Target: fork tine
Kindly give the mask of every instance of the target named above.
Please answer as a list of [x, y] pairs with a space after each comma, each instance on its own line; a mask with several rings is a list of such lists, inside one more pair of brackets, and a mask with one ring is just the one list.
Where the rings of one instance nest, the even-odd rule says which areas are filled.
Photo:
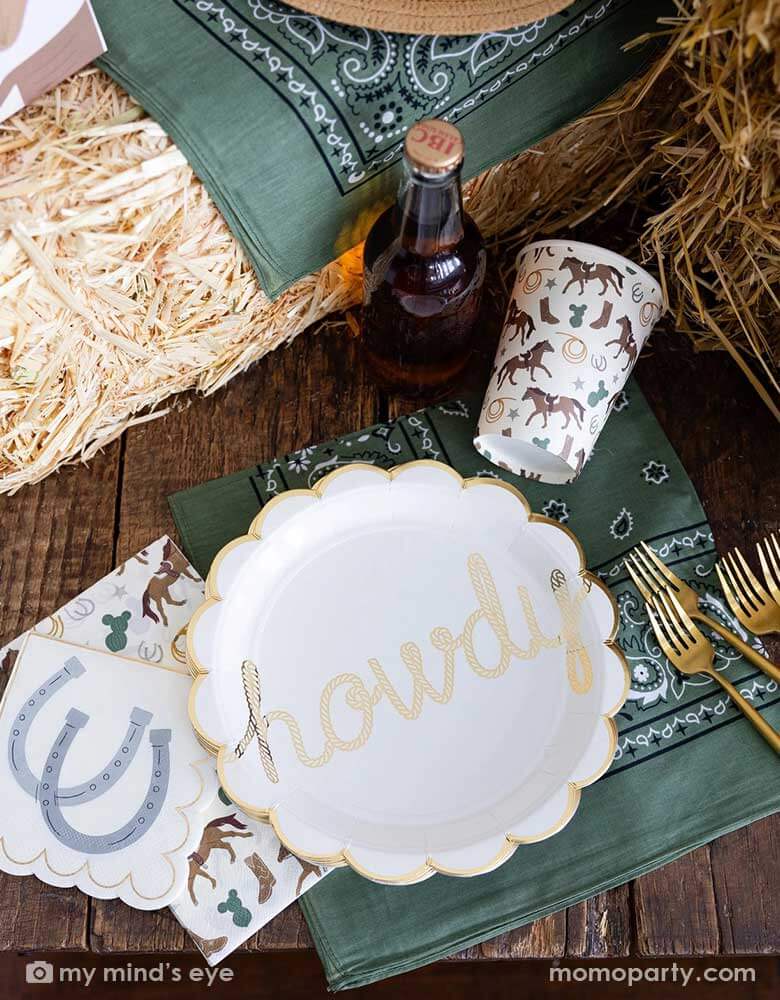
[[641, 546], [644, 551], [651, 560], [657, 569], [665, 578], [669, 586], [676, 591], [679, 588], [680, 580], [665, 564], [646, 542], [642, 540]]
[[735, 548], [734, 553], [756, 597], [760, 603], [764, 603], [768, 596], [765, 590], [750, 568], [743, 556], [739, 548]]
[[720, 561], [715, 566], [716, 571], [721, 587], [732, 610], [738, 617], [743, 613], [742, 608], [738, 600], [736, 595], [732, 589], [725, 571], [726, 569], [725, 564], [722, 569]]
[[658, 570], [654, 561], [651, 561], [640, 548], [637, 547], [632, 551], [635, 558], [635, 565], [641, 565], [644, 570], [644, 578], [652, 580], [654, 593], [667, 585], [666, 579]]
[[676, 638], [679, 646], [684, 650], [688, 649], [691, 643], [682, 626], [677, 615], [670, 602], [670, 593], [667, 591], [659, 594], [659, 599], [665, 613], [667, 628]]
[[650, 603], [652, 600], [652, 595], [651, 593], [642, 581], [642, 579], [636, 570], [632, 568], [631, 563], [628, 558], [624, 560], [624, 565], [632, 580], [646, 603]]
[[685, 630], [686, 638], [690, 638], [694, 643], [697, 639], [698, 627], [678, 599], [674, 592], [669, 591], [669, 597], [676, 610], [678, 619]]
[[731, 587], [731, 598], [724, 583], [724, 592], [732, 605], [733, 609], [738, 616], [745, 613], [750, 614], [750, 609], [745, 602], [740, 588], [735, 580], [727, 559], [723, 559], [719, 561], [717, 568], [719, 576], [722, 582], [727, 579]]
[[668, 638], [661, 620], [653, 609], [654, 605], [648, 604], [648, 615], [655, 634], [663, 651], [667, 658], [673, 661], [678, 657], [678, 653]]
[[735, 557], [733, 552], [727, 554], [727, 559], [732, 571], [733, 577], [736, 577], [738, 586], [741, 591], [741, 601], [750, 613], [760, 609], [760, 605], [757, 599], [753, 593]]
[[[777, 600], [777, 593], [780, 589], [780, 546], [774, 533], [773, 533], [757, 545], [759, 557], [767, 585], [775, 598]], [[770, 565], [773, 573], [768, 569]], [[766, 554], [765, 561], [764, 549]]]
[[[774, 547], [774, 550], [778, 558], [780, 559], [780, 543], [774, 531], [770, 536], [772, 542]], [[780, 570], [777, 574], [780, 575]]]
[[[767, 585], [767, 586], [771, 587], [772, 583], [769, 565], [765, 556], [763, 548], [764, 542], [760, 541], [756, 544], [756, 548], [759, 560]], [[767, 552], [771, 555], [771, 551], [767, 543]]]

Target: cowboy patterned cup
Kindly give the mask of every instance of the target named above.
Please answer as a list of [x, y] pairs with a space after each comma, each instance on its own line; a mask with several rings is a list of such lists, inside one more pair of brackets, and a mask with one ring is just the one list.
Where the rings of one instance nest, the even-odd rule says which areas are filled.
[[662, 292], [657, 282], [646, 271], [614, 252], [593, 245], [563, 240], [545, 240], [531, 244], [518, 254], [516, 279], [479, 421], [474, 446], [489, 461], [516, 474], [553, 484], [572, 482], [579, 475], [653, 327], [663, 310]]

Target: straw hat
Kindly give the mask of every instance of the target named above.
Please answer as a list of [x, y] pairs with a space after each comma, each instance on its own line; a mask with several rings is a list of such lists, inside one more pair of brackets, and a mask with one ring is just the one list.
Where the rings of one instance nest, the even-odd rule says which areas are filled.
[[413, 34], [432, 34], [465, 35], [501, 30], [530, 23], [539, 18], [558, 12], [570, 4], [572, 0], [292, 0], [293, 5], [299, 9], [334, 21], [380, 30]]

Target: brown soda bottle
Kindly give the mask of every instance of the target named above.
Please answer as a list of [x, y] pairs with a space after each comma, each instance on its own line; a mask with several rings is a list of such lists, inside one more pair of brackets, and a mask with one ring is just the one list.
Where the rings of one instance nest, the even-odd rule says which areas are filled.
[[458, 129], [443, 120], [431, 119], [419, 122], [408, 131], [404, 148], [403, 175], [396, 203], [379, 217], [368, 234], [364, 249], [364, 291], [362, 321], [362, 338], [366, 359], [377, 381], [386, 389], [408, 396], [442, 395], [466, 365], [472, 349], [486, 266], [486, 254], [479, 228], [463, 210], [460, 173], [463, 160], [463, 139]]

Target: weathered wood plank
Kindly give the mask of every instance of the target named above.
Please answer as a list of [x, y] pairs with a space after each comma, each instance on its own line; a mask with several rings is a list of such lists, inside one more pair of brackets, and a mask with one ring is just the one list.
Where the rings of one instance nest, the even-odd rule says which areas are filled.
[[497, 960], [551, 958], [562, 957], [565, 951], [566, 931], [566, 911], [560, 911], [532, 923], [508, 932], [482, 943], [463, 950], [451, 956], [451, 960]]
[[[131, 430], [126, 437], [118, 539], [118, 561], [127, 557], [164, 532], [176, 533], [165, 498], [169, 493], [252, 465], [260, 461], [357, 428], [378, 420], [378, 398], [356, 362], [356, 344], [345, 333], [323, 333], [301, 337], [287, 349], [268, 356], [213, 397], [194, 399], [189, 406], [170, 413], [163, 421], [147, 423]], [[157, 950], [170, 952], [193, 947], [170, 912], [147, 913], [116, 904], [94, 901], [92, 916], [92, 942], [96, 949], [107, 951]], [[292, 906], [245, 944], [246, 949], [276, 950], [310, 946], [308, 931], [297, 906]]]
[[777, 889], [780, 872], [780, 814], [776, 814], [713, 842], [710, 851], [717, 910], [721, 932], [721, 951], [726, 954], [780, 954], [780, 896]]
[[[780, 527], [780, 468], [769, 457], [780, 443], [778, 427], [736, 368], [723, 354], [695, 354], [683, 338], [668, 335], [655, 338], [655, 351], [638, 366], [639, 381], [696, 488], [713, 529], [718, 549], [722, 552], [737, 544], [753, 560], [754, 544], [761, 534]], [[640, 949], [646, 954], [683, 953], [707, 954], [721, 947], [717, 916], [724, 936], [723, 951], [772, 951], [772, 942], [777, 943], [777, 926], [764, 923], [765, 913], [778, 913], [776, 895], [777, 845], [770, 835], [771, 821], [755, 831], [741, 831], [638, 881], [635, 891], [637, 927], [641, 929]], [[751, 878], [734, 873], [733, 866], [746, 864], [749, 844]], [[688, 891], [680, 894], [679, 876], [683, 876]], [[780, 652], [780, 643], [770, 644], [776, 657]]]
[[[93, 460], [89, 468], [71, 467], [12, 497], [3, 497], [0, 527], [0, 644], [5, 643], [49, 614], [111, 570], [119, 446], [115, 444]], [[48, 886], [31, 877], [21, 878], [0, 874], [0, 950], [35, 949], [85, 949], [89, 898], [74, 889], [61, 889]], [[6, 671], [0, 671], [0, 686], [4, 688], [7, 680]]]
[[712, 955], [718, 953], [720, 942], [712, 874], [708, 847], [703, 847], [654, 872], [648, 873], [633, 883], [636, 929], [636, 950], [639, 955]]
[[92, 900], [89, 933], [89, 946], [95, 953], [129, 952], [197, 952], [196, 946], [168, 908], [156, 911], [143, 911], [132, 908], [117, 900]]
[[244, 944], [244, 950], [251, 951], [287, 951], [314, 947], [309, 930], [298, 905], [294, 903], [276, 916], [271, 922], [261, 929]]
[[569, 907], [567, 911], [566, 957], [618, 957], [630, 954], [632, 941], [632, 911], [629, 885], [624, 885], [595, 896], [579, 904]]

